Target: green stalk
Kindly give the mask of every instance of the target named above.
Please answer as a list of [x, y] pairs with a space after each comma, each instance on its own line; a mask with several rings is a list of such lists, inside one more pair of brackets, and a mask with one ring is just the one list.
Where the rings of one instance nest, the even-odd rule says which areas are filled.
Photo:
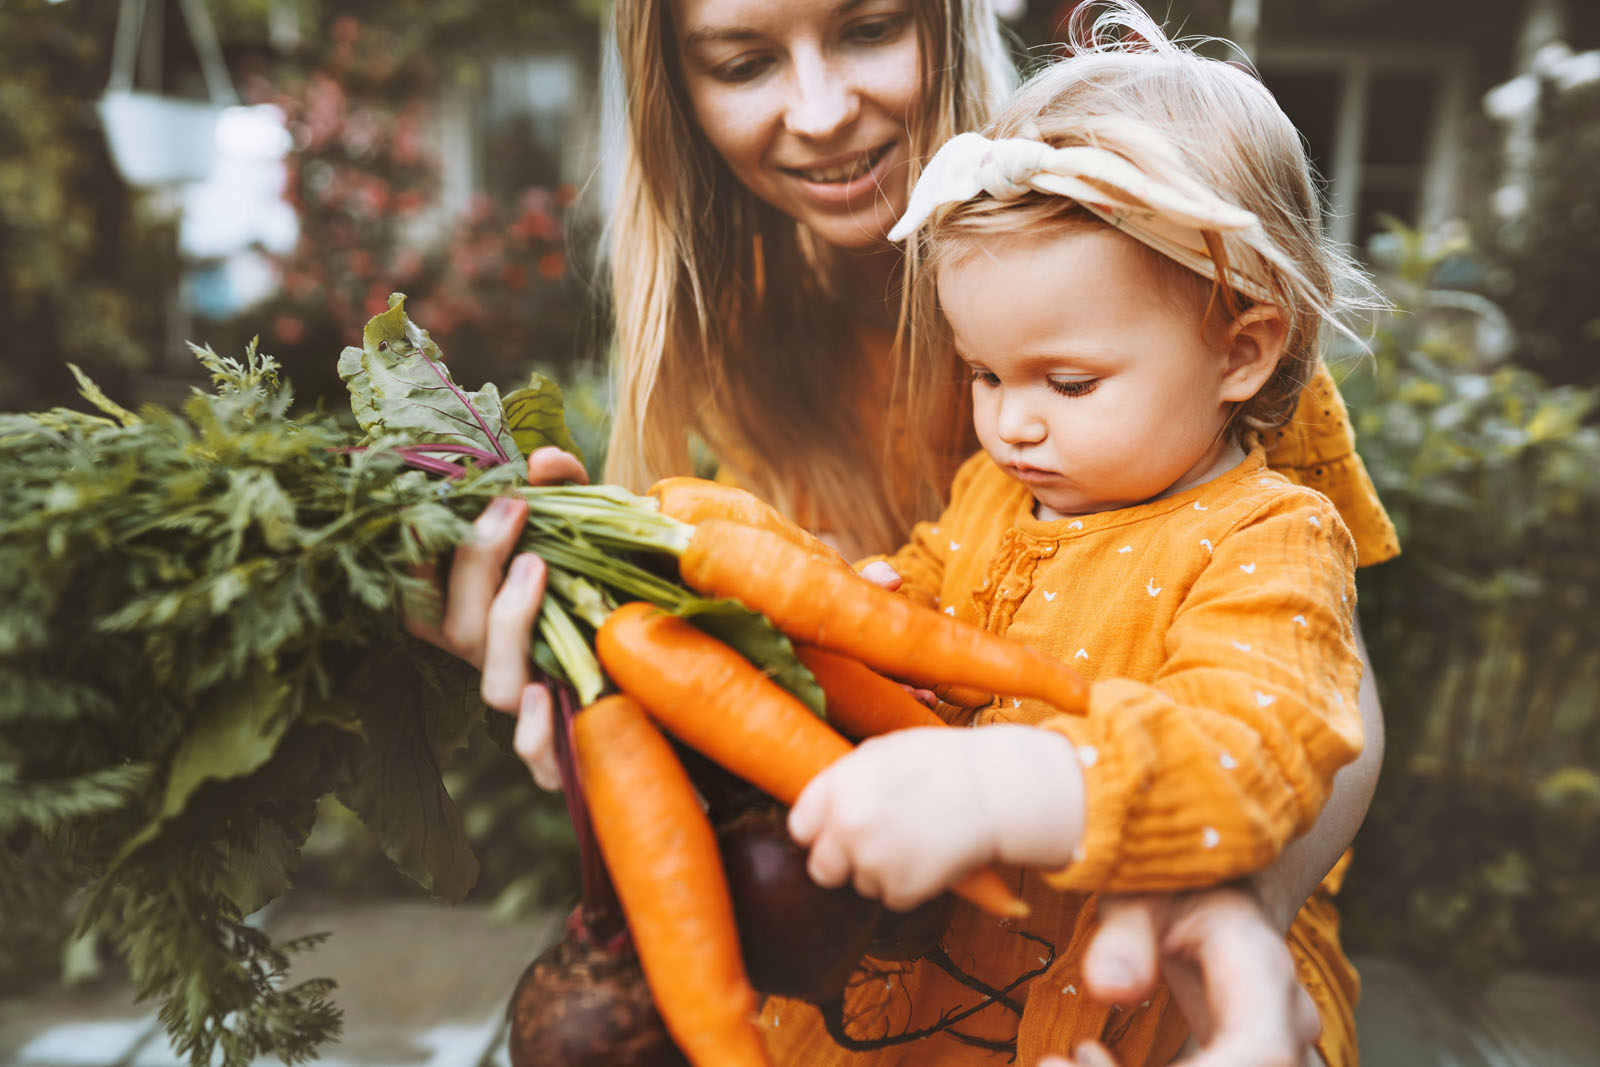
[[625, 560], [608, 555], [577, 537], [570, 531], [538, 530], [524, 537], [521, 548], [539, 554], [550, 567], [562, 569], [619, 592], [630, 598], [647, 600], [659, 606], [673, 610], [693, 599], [693, 595], [683, 588]]
[[581, 705], [585, 706], [596, 700], [605, 687], [605, 679], [598, 661], [570, 615], [560, 605], [556, 596], [546, 596], [543, 601], [538, 622], [540, 634], [578, 696]]
[[528, 503], [530, 527], [581, 529], [582, 536], [600, 547], [664, 553], [676, 558], [686, 549], [694, 527], [661, 514], [653, 499], [632, 494], [612, 486], [544, 486], [523, 488], [518, 494]]

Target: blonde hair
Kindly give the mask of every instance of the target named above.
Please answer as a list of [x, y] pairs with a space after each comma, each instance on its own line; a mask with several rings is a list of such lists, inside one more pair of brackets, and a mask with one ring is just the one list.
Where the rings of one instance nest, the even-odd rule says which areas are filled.
[[[691, 442], [698, 438], [748, 486], [792, 514], [802, 489], [822, 524], [848, 534], [863, 547], [883, 551], [898, 545], [911, 520], [935, 506], [944, 486], [930, 479], [908, 489], [904, 468], [885, 461], [885, 433], [863, 424], [853, 398], [866, 383], [846, 295], [833, 289], [840, 256], [802, 226], [759, 200], [736, 179], [697, 127], [685, 88], [666, 0], [616, 0], [615, 31], [624, 84], [625, 136], [621, 177], [608, 240], [616, 332], [614, 418], [605, 477], [639, 491], [659, 477], [692, 472]], [[990, 0], [917, 0], [912, 4], [922, 54], [923, 102], [910, 130], [910, 157], [919, 161], [952, 134], [985, 122], [1016, 78]], [[888, 404], [930, 412], [946, 401], [937, 396], [895, 389]]]
[[[1154, 21], [1133, 5], [1114, 1], [1078, 7], [1069, 25], [1067, 54], [1033, 74], [983, 132], [991, 138], [1029, 138], [1060, 147], [1087, 145], [1115, 152], [1154, 176], [1184, 176], [1258, 217], [1260, 225], [1247, 230], [1205, 234], [1219, 280], [1204, 278], [1151, 250], [1160, 277], [1181, 291], [1190, 282], [1206, 304], [1203, 322], [1230, 321], [1252, 303], [1226, 282], [1231, 269], [1262, 283], [1287, 326], [1283, 355], [1273, 376], [1256, 396], [1235, 410], [1229, 428], [1241, 440], [1283, 424], [1292, 416], [1301, 389], [1315, 371], [1329, 328], [1356, 339], [1343, 320], [1350, 310], [1382, 304], [1366, 274], [1323, 231], [1317, 192], [1301, 136], [1259, 79], [1239, 63], [1207, 58], [1168, 38]], [[1107, 225], [1067, 198], [1032, 192], [1010, 201], [981, 197], [953, 206], [921, 231], [909, 296], [908, 381], [941, 381], [956, 360], [936, 304], [935, 276], [940, 264], [963, 256], [987, 236]]]

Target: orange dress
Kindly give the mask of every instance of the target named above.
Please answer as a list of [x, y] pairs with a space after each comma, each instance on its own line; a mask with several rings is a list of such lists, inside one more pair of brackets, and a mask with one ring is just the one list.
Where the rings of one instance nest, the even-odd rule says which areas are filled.
[[[1265, 438], [1266, 463], [1291, 481], [1320, 491], [1332, 502], [1355, 541], [1358, 567], [1385, 562], [1400, 553], [1397, 535], [1355, 446], [1353, 431], [1341, 396], [1327, 367], [1321, 364], [1302, 393], [1292, 420]], [[1339, 939], [1339, 918], [1335, 899], [1352, 856], [1347, 851], [1299, 912], [1286, 940], [1300, 981], [1316, 1005], [1323, 1028], [1317, 1045], [1328, 1067], [1358, 1067], [1359, 1059], [1353, 1012], [1360, 990], [1359, 977], [1343, 952]], [[857, 331], [866, 363], [888, 367], [893, 336], [887, 331], [867, 328]], [[803, 494], [791, 519], [809, 527], [816, 527], [816, 516], [809, 513]], [[810, 1059], [790, 1058], [786, 1062], [809, 1065]], [[774, 1024], [781, 1018], [781, 1010], [766, 1017]], [[1119, 1014], [1107, 1009], [1114, 1023]]]
[[[1360, 752], [1359, 665], [1352, 638], [1355, 546], [1328, 499], [1267, 470], [1259, 450], [1236, 469], [1203, 486], [1134, 508], [1047, 522], [1032, 518], [1032, 496], [981, 453], [962, 467], [946, 514], [915, 529], [911, 543], [889, 560], [903, 576], [905, 594], [1075, 665], [1092, 683], [1089, 715], [1065, 716], [1038, 702], [1000, 695], [980, 709], [943, 707], [951, 722], [1021, 722], [1061, 731], [1074, 741], [1084, 768], [1089, 822], [1079, 859], [1059, 872], [1008, 871], [1034, 915], [1017, 927], [960, 906], [942, 944], [965, 973], [997, 989], [1039, 971], [1012, 991], [1013, 1005], [990, 1004], [945, 1033], [871, 1052], [849, 1052], [833, 1042], [815, 1008], [771, 999], [763, 1015], [776, 1062], [812, 1065], [970, 1065], [1007, 1063], [1012, 1053], [983, 1046], [1015, 1042], [1017, 1062], [1026, 1065], [1092, 1037], [1105, 1041], [1122, 1064], [1165, 1064], [1189, 1033], [1164, 991], [1130, 1012], [1099, 1004], [1081, 993], [1081, 961], [1092, 933], [1096, 893], [1174, 890], [1219, 884], [1269, 866], [1283, 844], [1315, 822], [1337, 769]], [[847, 996], [848, 1033], [860, 1037], [913, 1031], [981, 1002], [973, 989], [927, 960], [880, 970]]]

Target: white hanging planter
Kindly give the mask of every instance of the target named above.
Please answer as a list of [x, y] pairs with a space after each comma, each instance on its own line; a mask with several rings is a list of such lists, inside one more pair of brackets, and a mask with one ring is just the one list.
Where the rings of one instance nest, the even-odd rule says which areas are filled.
[[189, 32], [200, 59], [210, 98], [207, 102], [184, 99], [134, 89], [135, 55], [145, 21], [148, 0], [122, 0], [109, 84], [98, 105], [112, 160], [125, 181], [137, 188], [151, 188], [203, 180], [211, 174], [217, 156], [216, 127], [222, 109], [239, 102], [225, 68], [219, 44], [202, 0], [180, 0]]
[[114, 164], [125, 181], [138, 188], [204, 180], [212, 173], [216, 154], [216, 126], [220, 109], [210, 104], [133, 91], [108, 91], [97, 105]]

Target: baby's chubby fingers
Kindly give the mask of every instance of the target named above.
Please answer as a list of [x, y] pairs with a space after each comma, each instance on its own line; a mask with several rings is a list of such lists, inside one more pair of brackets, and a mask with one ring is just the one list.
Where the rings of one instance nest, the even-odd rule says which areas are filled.
[[898, 572], [885, 560], [876, 560], [863, 567], [859, 572], [860, 576], [882, 587], [891, 591], [897, 590], [902, 583], [902, 579]]
[[787, 827], [791, 837], [802, 847], [808, 847], [817, 839], [828, 817], [833, 795], [833, 783], [828, 770], [824, 770], [809, 782], [790, 809], [787, 820]]

